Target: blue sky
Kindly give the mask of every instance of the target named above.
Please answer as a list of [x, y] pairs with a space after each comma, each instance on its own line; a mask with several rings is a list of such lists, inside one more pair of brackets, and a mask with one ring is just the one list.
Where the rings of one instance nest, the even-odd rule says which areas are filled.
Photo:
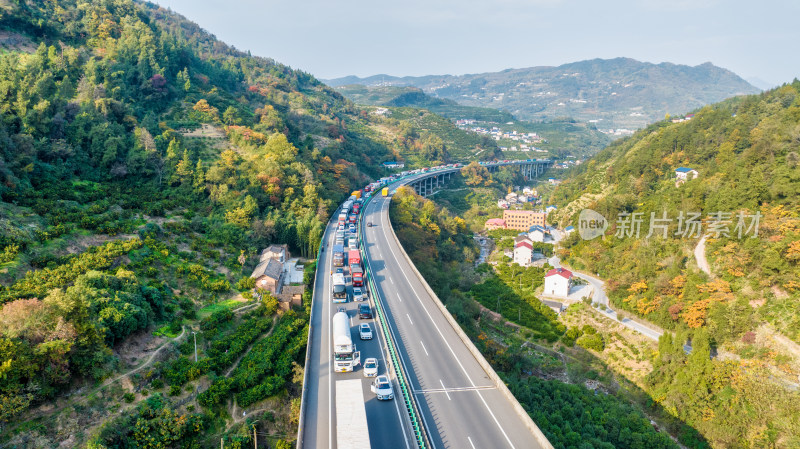
[[178, 12], [233, 46], [305, 70], [323, 79], [355, 74], [361, 76], [385, 73], [393, 75], [464, 74], [543, 65], [554, 65], [594, 58], [628, 57], [653, 63], [666, 62], [695, 65], [708, 61], [733, 71], [745, 78], [756, 77], [775, 85], [800, 77], [800, 60], [795, 56], [800, 37], [800, 0], [764, 0], [760, 1], [718, 0], [410, 0], [387, 2], [380, 0], [157, 0], [158, 4]]

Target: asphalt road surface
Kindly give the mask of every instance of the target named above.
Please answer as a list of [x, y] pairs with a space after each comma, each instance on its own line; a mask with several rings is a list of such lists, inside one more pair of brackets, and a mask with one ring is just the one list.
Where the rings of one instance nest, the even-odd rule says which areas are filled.
[[[362, 362], [369, 357], [379, 358], [379, 374], [394, 374], [387, 371], [385, 343], [375, 320], [360, 320], [357, 314], [358, 302], [352, 302], [352, 287], [348, 283], [348, 303], [332, 303], [331, 296], [332, 249], [335, 238], [336, 221], [326, 228], [323, 240], [325, 247], [319, 261], [313, 300], [312, 339], [310, 348], [308, 386], [306, 397], [307, 402], [303, 432], [303, 448], [333, 449], [337, 448], [335, 385], [338, 380], [361, 379], [366, 410], [369, 438], [372, 448], [413, 448], [415, 444], [406, 413], [401, 400], [378, 401], [370, 389], [372, 379], [363, 377], [363, 370], [361, 365], [352, 373], [337, 373], [332, 371], [332, 344], [331, 325], [333, 316], [341, 306], [346, 309], [351, 319], [351, 334], [361, 355]], [[358, 326], [362, 321], [371, 324], [374, 336], [373, 340], [361, 341], [358, 336]], [[396, 396], [398, 391], [396, 380], [392, 375]], [[369, 303], [374, 307], [371, 297]], [[338, 218], [338, 212], [333, 215]]]
[[366, 207], [363, 213], [365, 222], [372, 222], [374, 226], [364, 227], [365, 259], [370, 266], [378, 290], [376, 299], [382, 301], [391, 329], [434, 448], [468, 449], [533, 448], [539, 447], [521, 417], [517, 415], [508, 399], [497, 389], [488, 375], [469, 351], [426, 290], [422, 280], [416, 277], [408, 261], [403, 256], [393, 236], [388, 217], [389, 198], [375, 197]]

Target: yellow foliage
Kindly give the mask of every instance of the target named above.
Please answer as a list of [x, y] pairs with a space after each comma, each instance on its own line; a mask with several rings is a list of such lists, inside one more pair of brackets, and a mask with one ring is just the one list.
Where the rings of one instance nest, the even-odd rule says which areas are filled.
[[691, 328], [698, 328], [704, 325], [708, 308], [710, 303], [710, 299], [704, 299], [691, 304], [683, 314], [684, 321]]
[[651, 301], [646, 298], [642, 298], [637, 304], [637, 308], [638, 312], [642, 315], [646, 315], [655, 311], [659, 308], [662, 302], [662, 298], [659, 296], [655, 296], [652, 301]]
[[648, 288], [647, 284], [645, 280], [641, 280], [637, 282], [634, 282], [627, 290], [636, 294], [646, 291]]
[[788, 248], [786, 252], [786, 258], [791, 261], [795, 262], [800, 261], [800, 240], [798, 240], [790, 243]]

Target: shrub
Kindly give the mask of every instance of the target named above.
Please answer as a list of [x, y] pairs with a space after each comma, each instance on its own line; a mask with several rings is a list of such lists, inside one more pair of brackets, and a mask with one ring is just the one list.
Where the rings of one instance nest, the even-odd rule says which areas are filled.
[[123, 398], [125, 402], [130, 403], [134, 401], [135, 397], [134, 393], [128, 392], [123, 395]]
[[589, 349], [601, 352], [605, 349], [605, 343], [602, 335], [598, 333], [593, 334], [586, 334], [577, 339], [576, 342], [578, 345], [586, 349]]
[[237, 282], [236, 286], [237, 290], [243, 292], [251, 290], [255, 287], [255, 278], [249, 277], [243, 277]]

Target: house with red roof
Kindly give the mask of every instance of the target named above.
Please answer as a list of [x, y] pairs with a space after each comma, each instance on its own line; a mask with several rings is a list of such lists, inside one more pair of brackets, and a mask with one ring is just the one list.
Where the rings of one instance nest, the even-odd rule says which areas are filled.
[[554, 268], [547, 272], [544, 279], [544, 289], [543, 294], [551, 296], [564, 297], [564, 298], [568, 297], [570, 288], [572, 284], [573, 273], [565, 268]]
[[487, 230], [502, 229], [506, 229], [507, 227], [505, 220], [501, 218], [494, 218], [487, 220], [485, 224], [485, 229]]
[[518, 236], [519, 241], [516, 241], [514, 248], [514, 262], [522, 266], [528, 266], [531, 262], [532, 258], [533, 250], [532, 242], [526, 237], [521, 240]]

